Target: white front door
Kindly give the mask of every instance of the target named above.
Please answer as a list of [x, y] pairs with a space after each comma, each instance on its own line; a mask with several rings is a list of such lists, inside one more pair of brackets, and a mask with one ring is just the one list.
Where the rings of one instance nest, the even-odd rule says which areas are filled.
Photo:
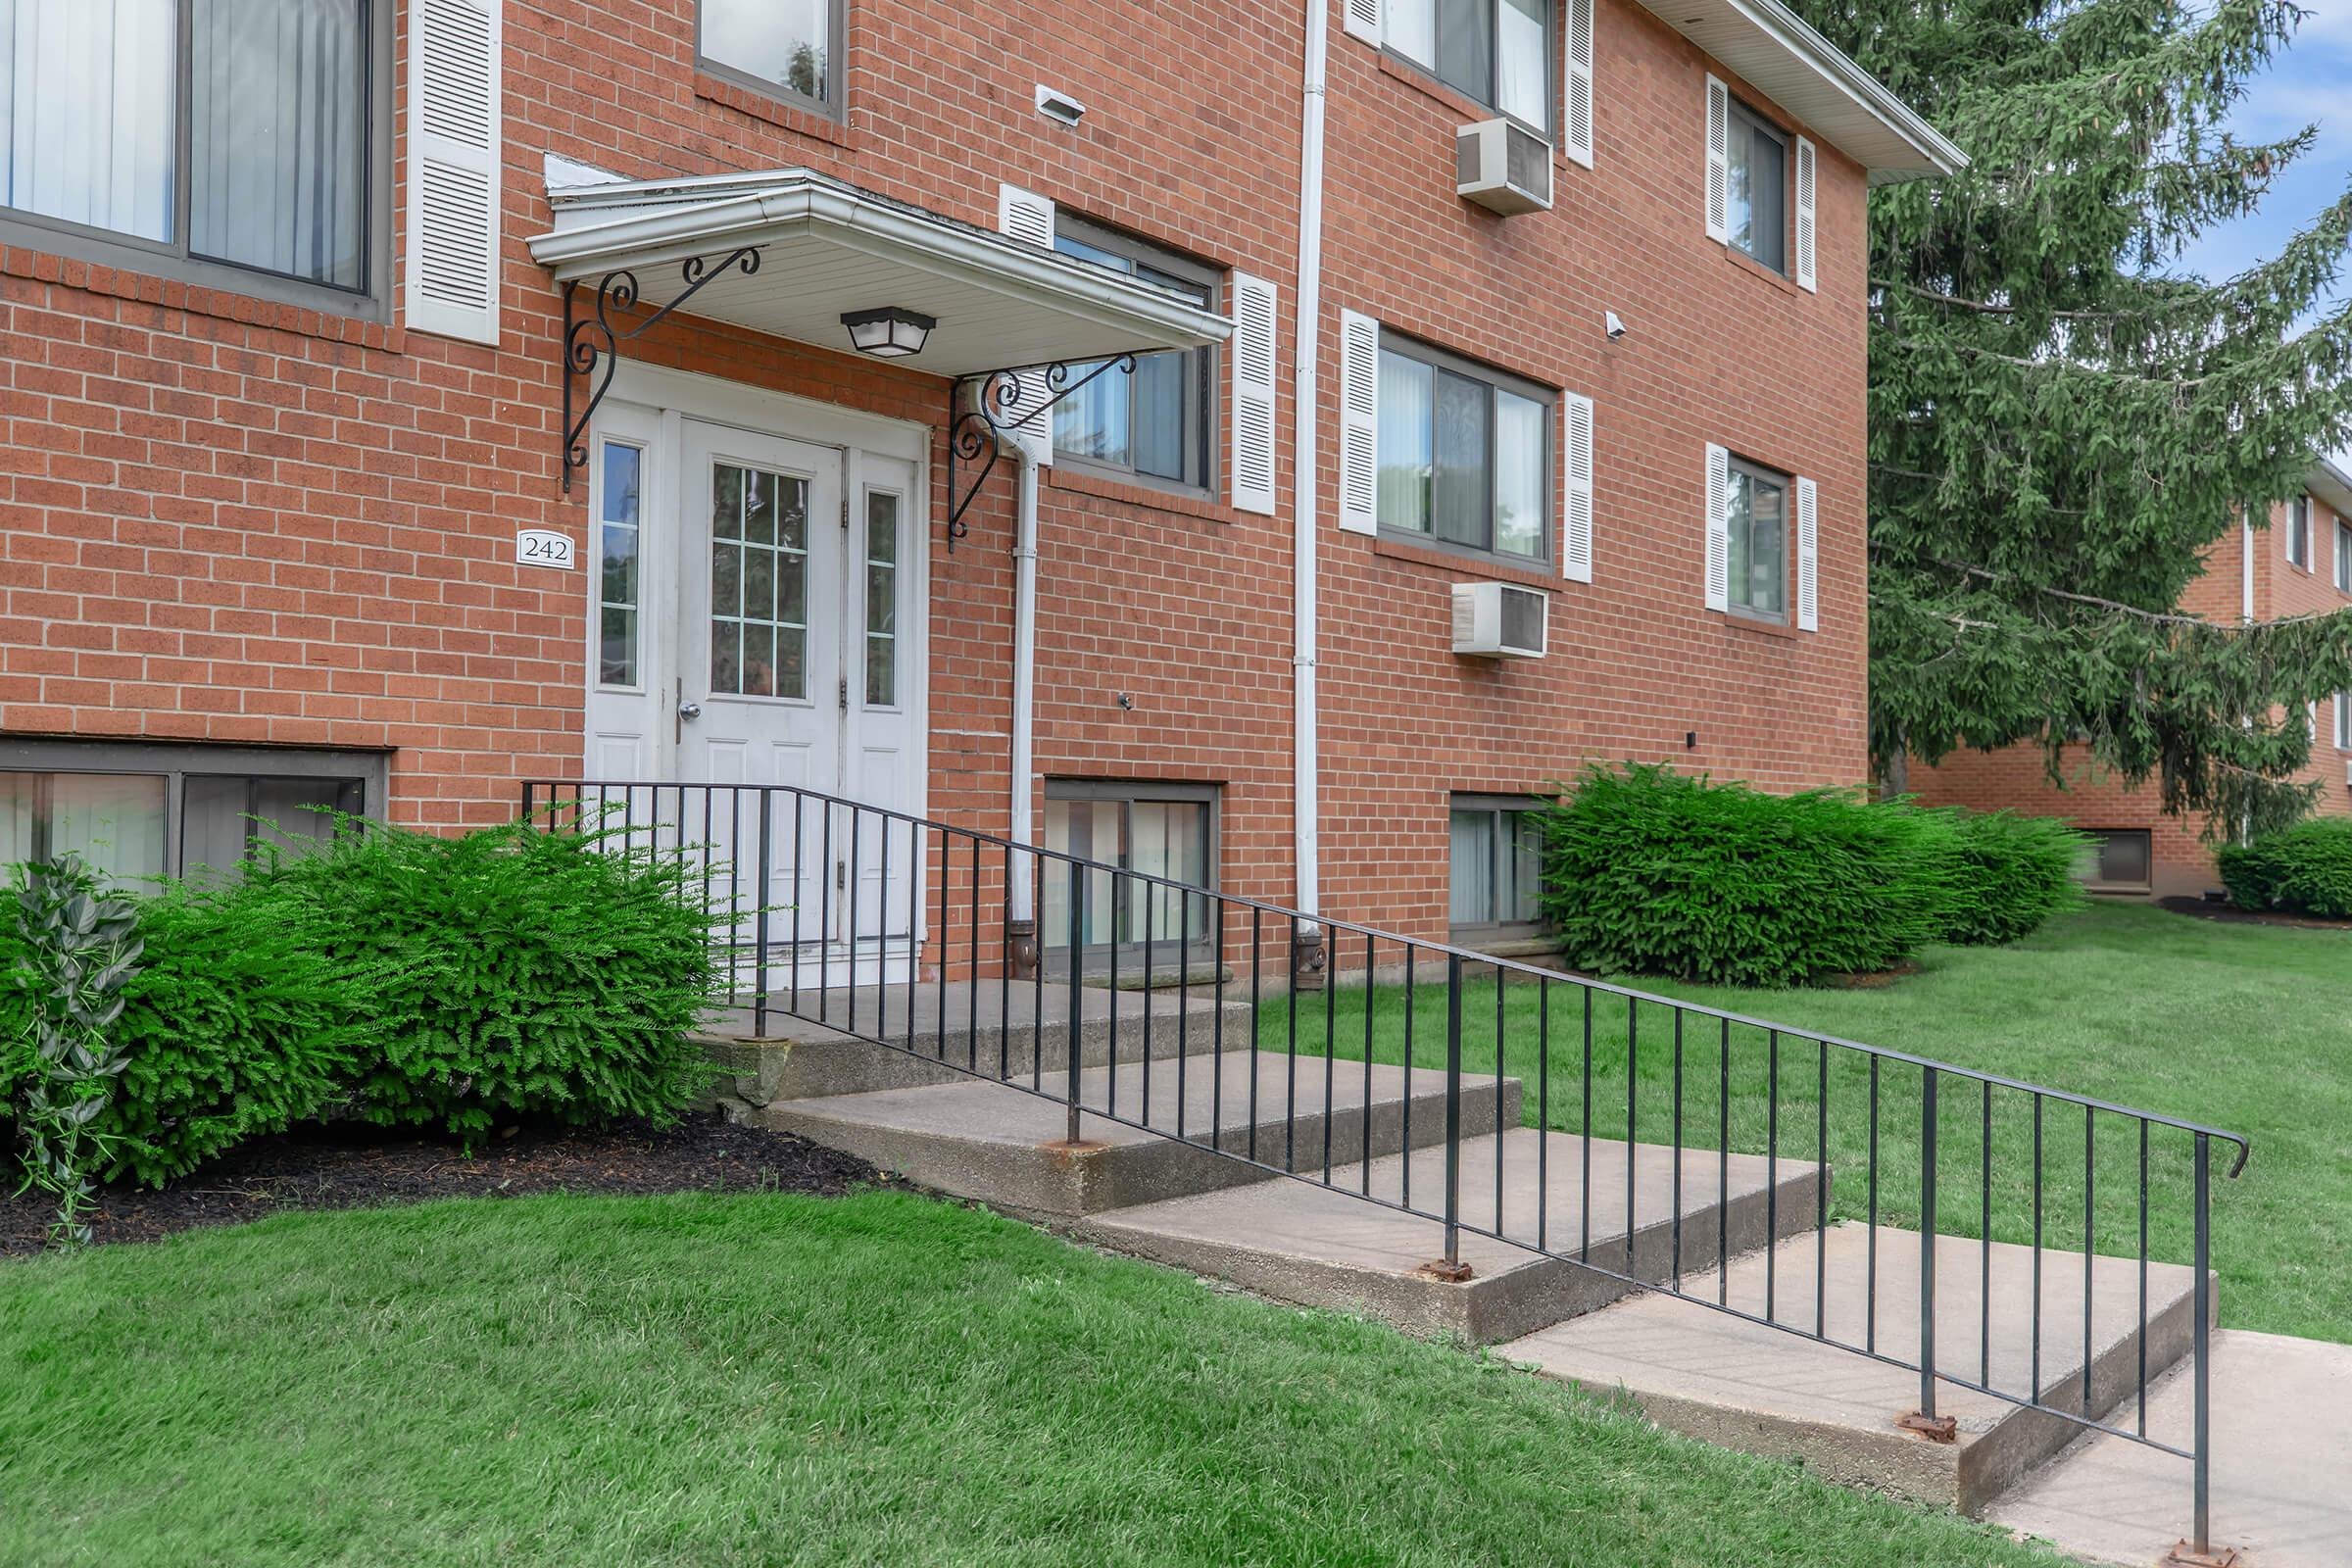
[[[660, 470], [622, 542], [644, 563], [632, 634], [641, 651], [626, 689], [600, 683], [589, 700], [590, 758], [641, 755], [655, 779], [721, 787], [708, 792], [630, 791], [635, 820], [662, 822], [664, 838], [709, 852], [710, 896], [737, 952], [737, 991], [748, 989], [760, 957], [759, 908], [766, 906], [765, 954], [770, 991], [905, 977], [919, 941], [922, 834], [908, 821], [923, 806], [921, 580], [924, 538], [916, 463], [849, 447], [808, 442], [670, 415], [637, 424], [644, 461]], [[625, 416], [609, 421], [618, 441], [633, 433]], [[609, 525], [617, 509], [600, 496], [597, 515]], [[598, 612], [614, 621], [609, 584]], [[757, 873], [764, 845], [768, 873], [763, 890]], [[724, 786], [787, 786], [764, 792]]]

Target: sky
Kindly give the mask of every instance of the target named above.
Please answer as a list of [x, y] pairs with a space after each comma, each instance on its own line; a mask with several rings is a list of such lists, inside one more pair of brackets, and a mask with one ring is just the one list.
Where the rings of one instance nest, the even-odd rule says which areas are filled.
[[[2309, 15], [2269, 72], [2252, 82], [2232, 121], [2233, 129], [2245, 140], [2276, 139], [2314, 122], [2320, 130], [2316, 145], [2277, 179], [2254, 217], [2208, 232], [2183, 258], [2183, 266], [2213, 278], [2230, 275], [2259, 260], [2275, 256], [2294, 230], [2352, 184], [2352, 0], [2297, 0]], [[2352, 447], [2336, 454], [2338, 464], [2352, 469]], [[2352, 291], [2352, 274], [2343, 285]]]

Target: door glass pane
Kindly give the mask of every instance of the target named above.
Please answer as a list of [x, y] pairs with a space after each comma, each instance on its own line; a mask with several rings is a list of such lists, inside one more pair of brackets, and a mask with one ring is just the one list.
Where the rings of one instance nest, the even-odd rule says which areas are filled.
[[165, 871], [165, 780], [159, 775], [50, 774], [49, 854], [73, 850], [82, 854], [94, 869], [119, 882], [161, 876]]
[[606, 685], [632, 686], [638, 685], [639, 509], [640, 451], [633, 446], [605, 443], [599, 538], [599, 681]]
[[1477, 381], [1442, 370], [1437, 373], [1436, 462], [1432, 490], [1432, 519], [1437, 537], [1481, 548], [1490, 545], [1489, 469], [1491, 451], [1489, 388]]
[[1493, 102], [1493, 64], [1494, 58], [1493, 8], [1498, 0], [1437, 0], [1437, 73], [1441, 79], [1481, 103]]
[[1494, 919], [1494, 812], [1488, 810], [1454, 810], [1449, 813], [1449, 921], [1457, 925], [1487, 923]]
[[1380, 356], [1379, 383], [1377, 518], [1379, 525], [1427, 533], [1430, 526], [1430, 489], [1432, 474], [1433, 368], [1427, 365], [1384, 349]]
[[1500, 389], [1495, 392], [1496, 443], [1494, 548], [1500, 552], [1532, 558], [1544, 556], [1545, 505], [1544, 471], [1548, 446], [1546, 408], [1534, 401]]
[[898, 565], [899, 497], [883, 491], [868, 494], [865, 559], [865, 700], [868, 705], [889, 706], [896, 703], [895, 687], [899, 579]]
[[191, 8], [190, 136], [190, 249], [198, 255], [352, 290], [365, 288], [366, 116], [368, 95], [366, 0], [207, 0]]
[[155, 241], [171, 241], [175, 234], [174, 176], [178, 79], [175, 0], [0, 0], [0, 205]]
[[1498, 0], [1496, 48], [1497, 74], [1495, 108], [1541, 127], [1549, 123], [1546, 21], [1550, 0]]
[[701, 52], [704, 57], [822, 103], [828, 98], [832, 40], [830, 35], [831, 0], [701, 0]]
[[710, 690], [715, 694], [805, 698], [807, 481], [800, 477], [721, 463], [714, 465], [710, 630], [711, 654]]

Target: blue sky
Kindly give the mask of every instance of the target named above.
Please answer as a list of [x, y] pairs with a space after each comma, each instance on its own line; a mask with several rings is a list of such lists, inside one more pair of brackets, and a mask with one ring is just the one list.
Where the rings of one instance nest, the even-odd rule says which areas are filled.
[[[2260, 211], [2251, 219], [2209, 233], [2183, 257], [2183, 266], [2218, 279], [2276, 254], [2293, 230], [2352, 184], [2352, 0], [2297, 0], [2310, 15], [2269, 72], [2254, 80], [2234, 119], [2234, 129], [2248, 141], [2280, 137], [2309, 122], [2319, 125], [2318, 144], [2275, 182]], [[2352, 448], [2337, 457], [2352, 467]]]

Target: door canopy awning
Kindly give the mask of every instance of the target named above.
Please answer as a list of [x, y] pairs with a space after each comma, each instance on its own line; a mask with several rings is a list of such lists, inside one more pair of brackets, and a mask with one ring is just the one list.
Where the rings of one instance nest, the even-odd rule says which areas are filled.
[[[1018, 369], [1073, 367], [1149, 351], [1189, 349], [1225, 342], [1231, 322], [1184, 299], [1032, 243], [1000, 235], [864, 191], [805, 169], [630, 182], [576, 169], [573, 181], [549, 180], [554, 228], [529, 240], [533, 257], [567, 286], [565, 478], [586, 460], [581, 438], [619, 346], [673, 311], [840, 352], [857, 352], [845, 318], [888, 312], [929, 321], [912, 353], [902, 333], [889, 362], [957, 380], [978, 380]], [[573, 378], [588, 381], [585, 407], [570, 407]]]

